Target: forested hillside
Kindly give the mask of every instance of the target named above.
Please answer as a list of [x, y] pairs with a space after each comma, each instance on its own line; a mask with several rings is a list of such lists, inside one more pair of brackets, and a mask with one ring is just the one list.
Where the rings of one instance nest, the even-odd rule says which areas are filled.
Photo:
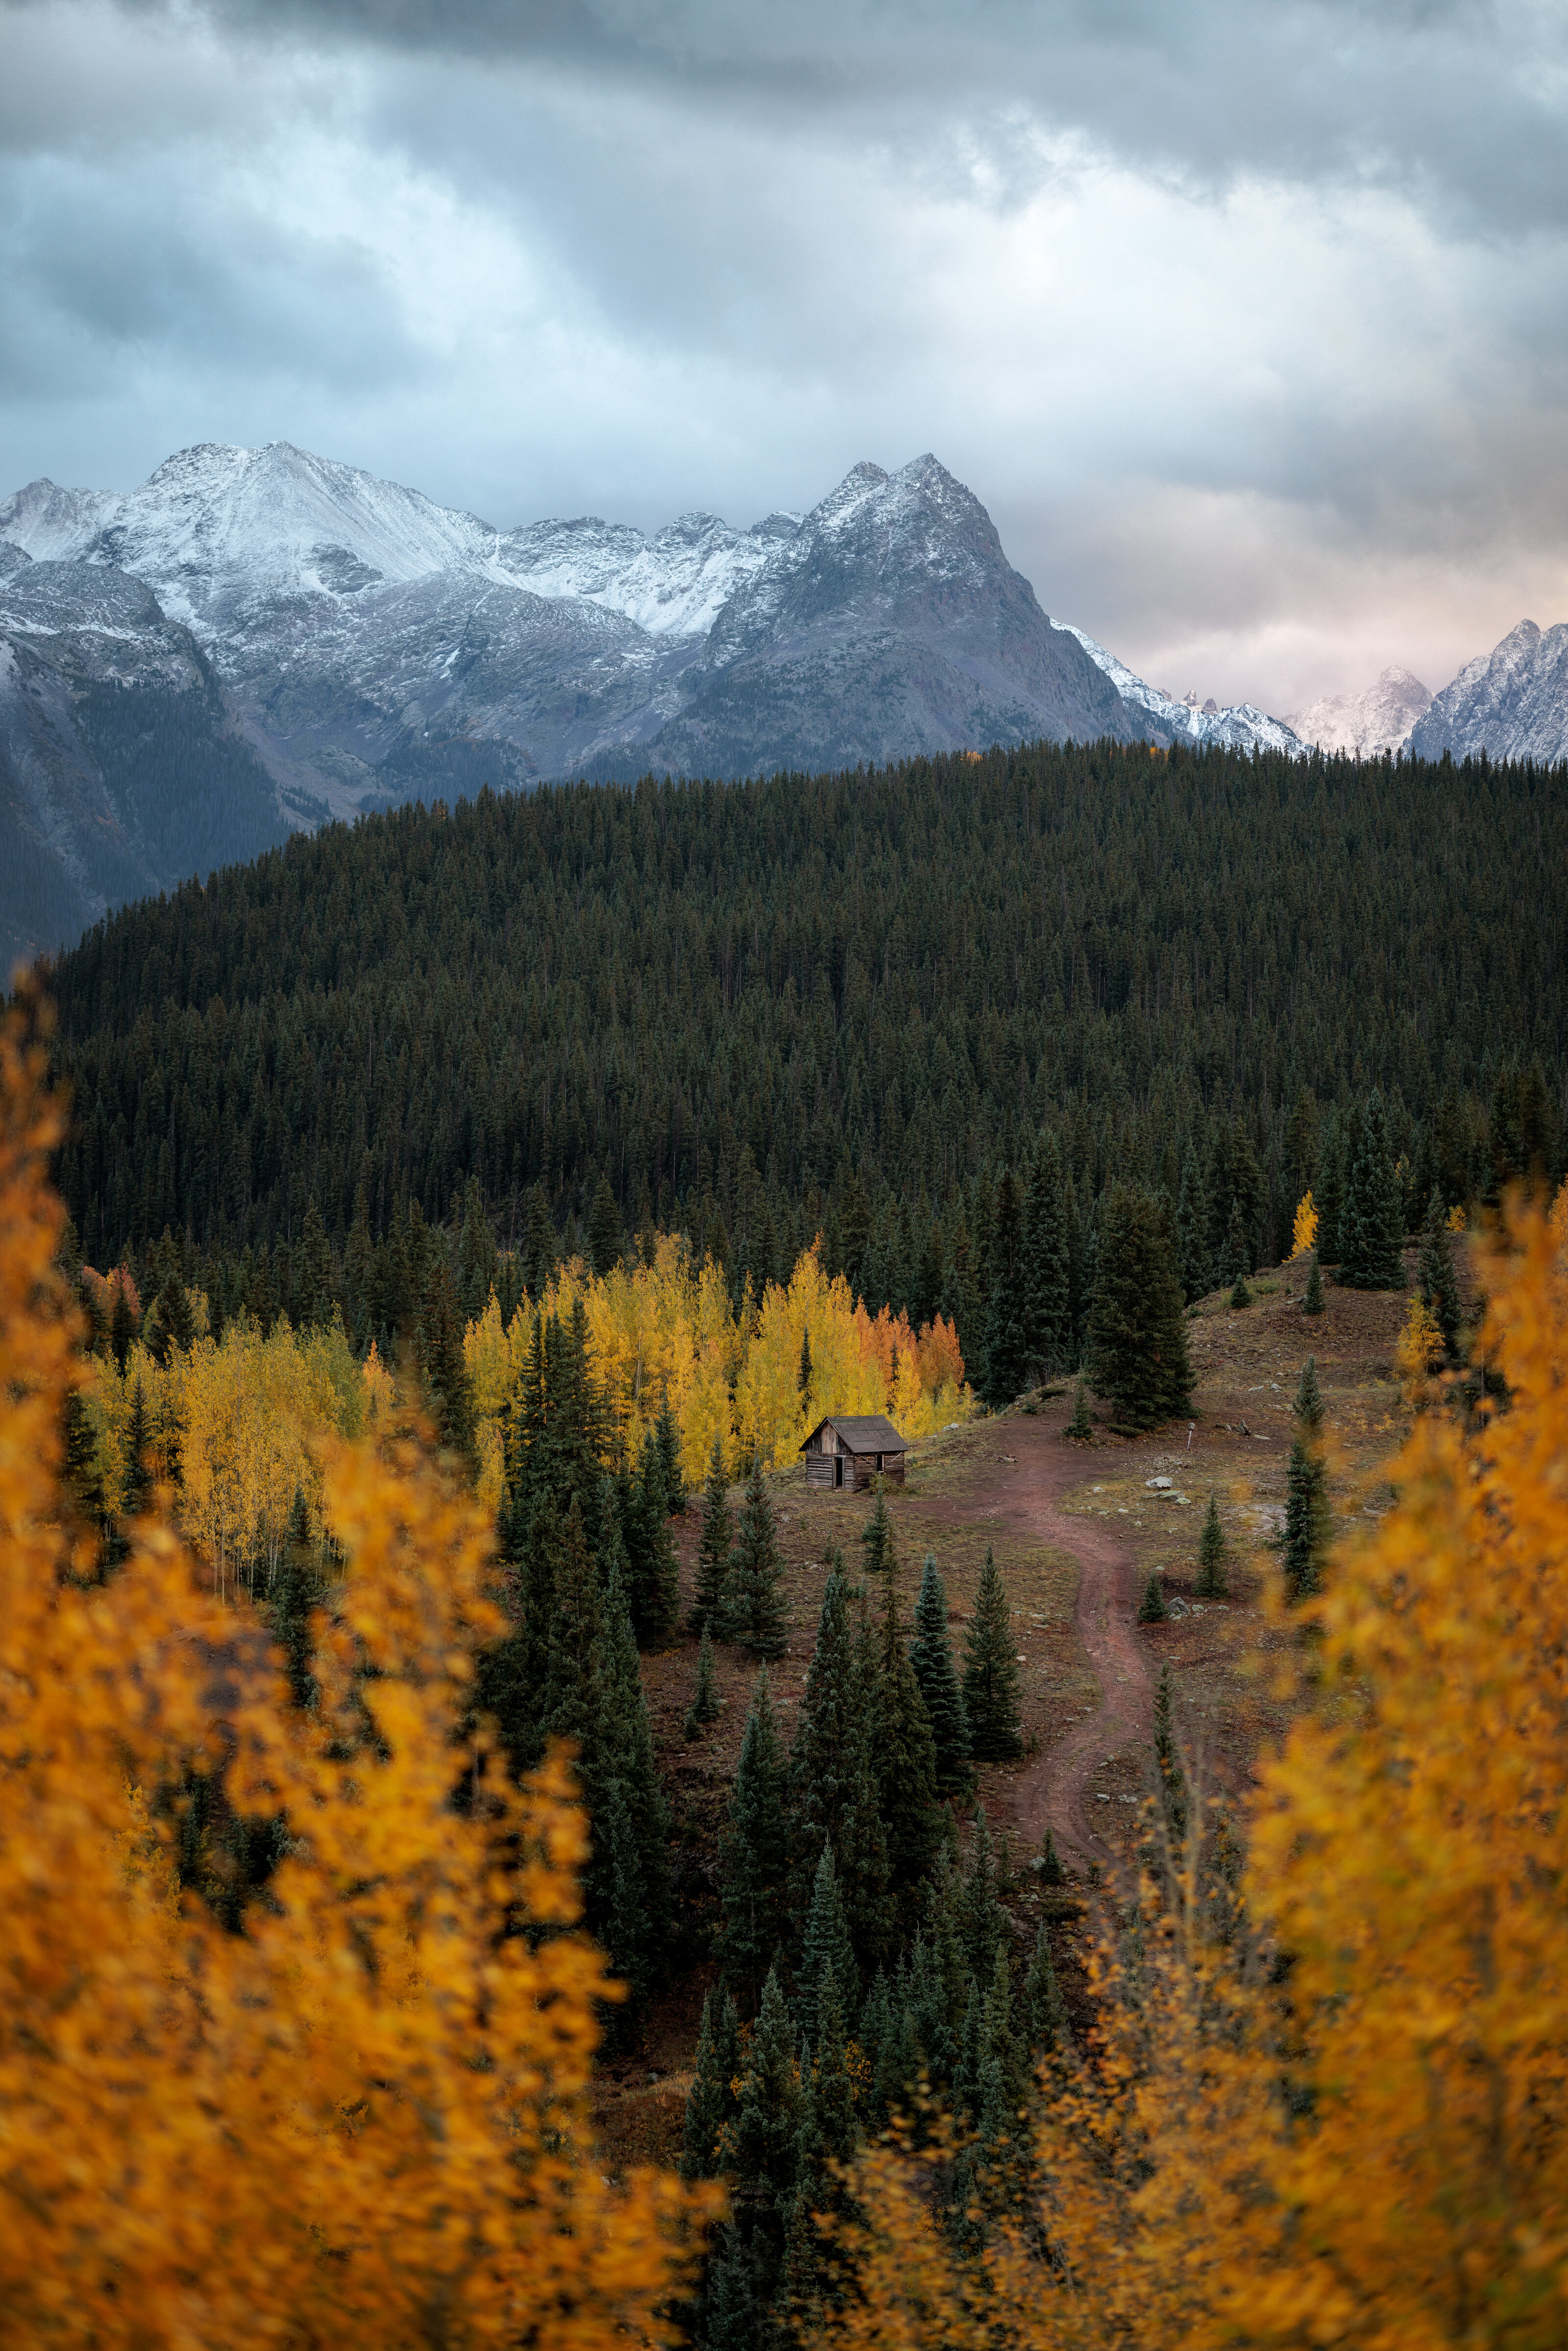
[[619, 1227], [677, 1228], [756, 1285], [784, 1275], [819, 1228], [829, 1269], [920, 1325], [941, 1308], [976, 1355], [1003, 1170], [1025, 1171], [1043, 1130], [1060, 1155], [1075, 1301], [1085, 1298], [1098, 1201], [1111, 1176], [1131, 1176], [1182, 1208], [1188, 1290], [1218, 1268], [1235, 1213], [1248, 1265], [1279, 1254], [1301, 1191], [1343, 1181], [1349, 1107], [1380, 1089], [1410, 1230], [1437, 1184], [1450, 1202], [1481, 1196], [1535, 1160], [1559, 1173], [1565, 999], [1560, 934], [1568, 885], [1565, 771], [1473, 763], [1356, 763], [1040, 745], [1022, 751], [753, 784], [568, 788], [400, 810], [319, 834], [104, 922], [55, 968], [58, 1066], [77, 1105], [60, 1177], [86, 1258], [106, 1267], [170, 1231], [220, 1303], [230, 1278], [298, 1312], [297, 1260], [308, 1223], [340, 1270], [416, 1208], [427, 1227], [482, 1203], [502, 1247], [585, 1246], [589, 1207], [606, 1178]]

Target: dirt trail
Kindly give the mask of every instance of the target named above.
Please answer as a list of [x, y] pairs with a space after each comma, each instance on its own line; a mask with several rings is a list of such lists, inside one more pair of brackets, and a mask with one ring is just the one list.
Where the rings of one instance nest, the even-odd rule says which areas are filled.
[[1102, 1687], [1102, 1705], [1031, 1761], [1014, 1786], [1019, 1830], [1036, 1845], [1050, 1825], [1064, 1859], [1113, 1865], [1118, 1859], [1101, 1833], [1092, 1781], [1102, 1761], [1134, 1740], [1147, 1740], [1152, 1713], [1152, 1687], [1147, 1661], [1134, 1628], [1139, 1597], [1134, 1555], [1107, 1522], [1061, 1511], [1061, 1497], [1092, 1479], [1096, 1455], [1061, 1440], [1066, 1412], [1006, 1423], [1007, 1439], [1016, 1461], [995, 1475], [993, 1501], [1036, 1540], [1071, 1554], [1081, 1566], [1075, 1615], [1082, 1646]]

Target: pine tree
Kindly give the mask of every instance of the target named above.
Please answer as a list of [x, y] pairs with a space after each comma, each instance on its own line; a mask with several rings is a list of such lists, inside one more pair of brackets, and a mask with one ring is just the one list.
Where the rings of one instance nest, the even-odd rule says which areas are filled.
[[1066, 2008], [1054, 1970], [1047, 1926], [1041, 1919], [1024, 1989], [1025, 2015], [1030, 2045], [1038, 2051], [1048, 2052], [1063, 2046], [1068, 2037]]
[[802, 1414], [810, 1418], [813, 1374], [809, 1330], [803, 1329], [798, 1375], [798, 1388]]
[[101, 1533], [106, 1520], [106, 1499], [96, 1437], [78, 1387], [67, 1387], [61, 1411], [62, 1460], [61, 1465], [63, 1482], [78, 1511], [89, 1527]]
[[530, 1191], [522, 1257], [522, 1276], [527, 1295], [537, 1306], [555, 1271], [557, 1263], [556, 1232], [543, 1186], [537, 1183]]
[[476, 1465], [473, 1394], [463, 1347], [463, 1328], [450, 1270], [443, 1252], [433, 1252], [416, 1331], [416, 1360], [438, 1446], [471, 1469]]
[[639, 1644], [645, 1648], [662, 1645], [674, 1630], [679, 1612], [678, 1562], [669, 1526], [669, 1514], [657, 1434], [652, 1428], [644, 1434], [635, 1479], [628, 1482], [622, 1502], [622, 1528], [630, 1563], [629, 1586], [633, 1621]]
[[810, 1904], [806, 1918], [794, 2006], [800, 2029], [810, 2041], [817, 2041], [819, 2025], [819, 1990], [826, 1976], [836, 1986], [835, 1998], [846, 2006], [852, 2021], [859, 2007], [859, 1970], [840, 1892], [831, 1845], [824, 1843], [813, 1880]]
[[721, 2168], [723, 2137], [733, 2122], [738, 2104], [734, 2086], [741, 2069], [741, 2047], [738, 2021], [732, 1998], [714, 1985], [705, 1995], [692, 2084], [686, 2099], [679, 2173], [686, 2181], [716, 2178]]
[[1189, 1807], [1188, 1785], [1174, 1723], [1174, 1688], [1169, 1663], [1163, 1665], [1154, 1710], [1154, 1736], [1156, 1783], [1172, 1857], [1179, 1856], [1186, 1839]]
[[999, 1896], [998, 1869], [983, 1805], [977, 1809], [968, 1867], [964, 1883], [961, 1910], [963, 1940], [968, 1970], [977, 1984], [988, 1983], [998, 1954], [1003, 1949], [1009, 1927]]
[[1231, 1311], [1242, 1311], [1253, 1304], [1253, 1295], [1242, 1275], [1238, 1274], [1232, 1288], [1228, 1302]]
[[765, 1664], [758, 1671], [747, 1719], [727, 1827], [720, 1843], [720, 1901], [724, 1922], [721, 1938], [725, 1975], [749, 2005], [786, 1931], [789, 1860], [788, 1771]]
[[1228, 1595], [1225, 1569], [1228, 1547], [1219, 1518], [1215, 1492], [1211, 1489], [1199, 1544], [1197, 1593], [1204, 1599], [1222, 1599]]
[[874, 1508], [860, 1537], [865, 1558], [866, 1573], [873, 1578], [885, 1578], [891, 1583], [896, 1576], [897, 1562], [894, 1531], [883, 1482], [880, 1476], [876, 1481]]
[[1040, 1882], [1045, 1886], [1061, 1886], [1066, 1883], [1066, 1873], [1056, 1847], [1053, 1832], [1048, 1824], [1043, 1843], [1040, 1870]]
[[[1245, 1277], [1250, 1270], [1249, 1252], [1245, 1228], [1241, 1201], [1233, 1195], [1220, 1261], [1221, 1281], [1230, 1282], [1243, 1293], [1243, 1302], [1249, 1302], [1245, 1296]], [[1237, 1302], [1233, 1294], [1232, 1304]]]
[[151, 1509], [154, 1479], [148, 1456], [149, 1432], [143, 1384], [139, 1375], [133, 1387], [125, 1448], [125, 1468], [121, 1517], [128, 1521], [144, 1515]]
[[457, 1290], [461, 1311], [465, 1323], [478, 1319], [485, 1312], [496, 1278], [497, 1257], [493, 1233], [484, 1207], [477, 1177], [470, 1174], [466, 1181], [457, 1256]]
[[273, 1634], [283, 1655], [293, 1702], [301, 1708], [310, 1707], [318, 1693], [312, 1668], [312, 1646], [309, 1623], [314, 1581], [311, 1569], [308, 1518], [303, 1492], [297, 1487], [291, 1510], [284, 1552], [273, 1593], [271, 1611]]
[[1154, 1624], [1166, 1622], [1170, 1614], [1165, 1600], [1158, 1569], [1151, 1571], [1146, 1582], [1136, 1621], [1140, 1624]]
[[1401, 1193], [1381, 1093], [1369, 1095], [1360, 1120], [1359, 1144], [1348, 1170], [1340, 1237], [1340, 1280], [1343, 1285], [1364, 1289], [1403, 1288], [1404, 1273], [1401, 1251], [1404, 1222]]
[[1309, 1356], [1304, 1366], [1292, 1407], [1295, 1417], [1304, 1434], [1313, 1439], [1321, 1435], [1324, 1419], [1324, 1405], [1315, 1366], [1315, 1356]]
[[816, 1641], [800, 1711], [789, 1771], [794, 1858], [793, 1908], [802, 1926], [810, 1902], [812, 1883], [824, 1844], [831, 1844], [843, 1906], [860, 1965], [873, 1970], [881, 1958], [886, 1930], [887, 1854], [873, 1777], [868, 1724], [841, 1563], [831, 1557]]
[[969, 1730], [971, 1757], [978, 1761], [1009, 1761], [1021, 1752], [1019, 1680], [1012, 1643], [1011, 1620], [1005, 1587], [988, 1545], [966, 1641], [963, 1697]]
[[1323, 1265], [1333, 1266], [1340, 1262], [1348, 1162], [1360, 1143], [1360, 1112], [1353, 1103], [1343, 1122], [1336, 1112], [1329, 1114], [1320, 1149], [1319, 1170], [1312, 1189], [1318, 1212], [1317, 1255]]
[[572, 1495], [555, 1569], [555, 1591], [549, 1628], [542, 1708], [544, 1736], [570, 1741], [583, 1760], [591, 1803], [603, 1707], [600, 1666], [603, 1634], [599, 1567], [588, 1549], [579, 1499]]
[[1024, 1334], [1027, 1359], [1032, 1370], [1043, 1374], [1069, 1360], [1070, 1334], [1069, 1272], [1060, 1153], [1049, 1130], [1041, 1137], [1036, 1155], [1025, 1207], [1023, 1240]]
[[731, 2206], [737, 2235], [752, 2254], [756, 2294], [759, 2301], [771, 2301], [782, 2269], [785, 2231], [798, 2166], [800, 2092], [792, 2026], [776, 1970], [768, 1969], [750, 2041], [736, 2118], [727, 2140], [727, 2168], [731, 2179]]
[[138, 1336], [137, 1322], [130, 1302], [125, 1279], [115, 1281], [115, 1294], [110, 1323], [110, 1346], [118, 1371], [123, 1377], [131, 1350]]
[[688, 1498], [683, 1466], [680, 1435], [674, 1417], [666, 1391], [653, 1431], [663, 1479], [667, 1510], [670, 1516], [682, 1516], [686, 1510]]
[[942, 1824], [937, 1803], [937, 1758], [931, 1723], [917, 1676], [902, 1637], [895, 1580], [890, 1574], [884, 1584], [883, 1637], [873, 1677], [872, 1765], [886, 1843], [890, 1887], [895, 1897], [925, 1878], [941, 1844]]
[[1322, 1312], [1324, 1304], [1319, 1255], [1315, 1250], [1311, 1261], [1307, 1284], [1303, 1301], [1303, 1312], [1314, 1316]]
[[302, 1325], [322, 1328], [329, 1327], [335, 1301], [331, 1249], [318, 1201], [313, 1192], [307, 1201], [296, 1272], [296, 1288]]
[[343, 1250], [343, 1290], [346, 1327], [356, 1350], [364, 1350], [371, 1333], [372, 1301], [371, 1294], [375, 1251], [370, 1228], [368, 1194], [362, 1178], [356, 1188], [352, 1220]]
[[1419, 1292], [1442, 1333], [1449, 1361], [1458, 1360], [1461, 1310], [1446, 1207], [1440, 1192], [1434, 1185], [1427, 1208], [1418, 1268]]
[[618, 1971], [641, 1993], [657, 1978], [667, 1947], [672, 1893], [668, 1851], [671, 1821], [655, 1765], [651, 1719], [643, 1688], [628, 1597], [616, 1564], [604, 1585], [601, 1673], [603, 1701], [597, 1740], [597, 1767], [591, 1799], [595, 1832], [595, 1855], [590, 1869], [590, 1920]]
[[1093, 1422], [1089, 1409], [1085, 1383], [1081, 1377], [1076, 1384], [1073, 1413], [1063, 1433], [1065, 1438], [1081, 1443], [1092, 1441], [1093, 1432]]
[[734, 1530], [733, 1516], [728, 1504], [728, 1487], [721, 1438], [716, 1435], [705, 1487], [702, 1525], [698, 1546], [695, 1593], [691, 1621], [694, 1631], [726, 1630], [727, 1610], [727, 1591]]
[[1011, 1987], [1006, 1950], [998, 1947], [981, 2010], [977, 2111], [979, 2138], [988, 2161], [994, 2165], [1020, 2138], [1020, 2119], [1027, 2094], [1028, 2070], [1025, 2052], [1012, 2022]]
[[760, 1458], [754, 1458], [731, 1557], [727, 1589], [726, 1635], [761, 1658], [777, 1658], [785, 1653], [789, 1621], [782, 1592], [782, 1562], [778, 1548], [775, 1515], [768, 1494]]
[[1149, 1428], [1186, 1410], [1190, 1401], [1191, 1377], [1186, 1353], [1182, 1291], [1172, 1245], [1152, 1197], [1128, 1184], [1113, 1186], [1103, 1214], [1092, 1327], [1098, 1388], [1111, 1398], [1122, 1426]]
[[706, 1725], [717, 1719], [722, 1712], [722, 1703], [717, 1691], [713, 1651], [710, 1635], [705, 1626], [699, 1647], [698, 1672], [692, 1703], [684, 1723], [684, 1734], [689, 1740]]
[[717, 2230], [707, 2265], [702, 2340], [705, 2351], [759, 2351], [759, 2320], [756, 2263], [751, 2249], [732, 2224]]
[[585, 1238], [585, 1249], [592, 1272], [601, 1279], [610, 1273], [620, 1259], [625, 1244], [621, 1214], [607, 1176], [601, 1175], [593, 1197]]
[[1016, 1178], [1005, 1170], [998, 1188], [990, 1267], [991, 1289], [985, 1336], [984, 1399], [996, 1410], [1011, 1402], [1027, 1383], [1029, 1357], [1021, 1209]]
[[974, 1782], [970, 1763], [969, 1727], [948, 1636], [946, 1593], [933, 1554], [927, 1552], [915, 1613], [915, 1636], [910, 1648], [910, 1661], [924, 1700], [934, 1742], [936, 1792], [943, 1797], [966, 1794]]
[[1210, 1208], [1197, 1150], [1189, 1138], [1183, 1157], [1176, 1215], [1176, 1248], [1184, 1296], [1188, 1304], [1206, 1294], [1211, 1287], [1212, 1264], [1208, 1238]]

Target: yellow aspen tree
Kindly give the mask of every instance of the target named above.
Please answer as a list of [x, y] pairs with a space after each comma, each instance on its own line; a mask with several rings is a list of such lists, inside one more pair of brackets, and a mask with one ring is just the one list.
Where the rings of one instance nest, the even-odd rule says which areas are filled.
[[[559, 1757], [518, 1790], [467, 1724], [475, 1646], [497, 1631], [484, 1516], [414, 1443], [323, 1442], [324, 1507], [344, 1562], [332, 1605], [311, 1622], [319, 1706], [297, 1708], [257, 1617], [219, 1606], [170, 1526], [154, 1512], [118, 1573], [89, 1589], [71, 1581], [69, 1510], [58, 1485], [62, 1399], [83, 1376], [75, 1313], [53, 1265], [63, 1214], [46, 1176], [63, 1122], [45, 1090], [46, 1055], [15, 1009], [0, 1030], [0, 2329], [5, 2342], [124, 2351], [226, 2351], [344, 2342], [389, 2351], [545, 2344], [570, 2351], [670, 2341], [693, 2229], [716, 2199], [650, 2170], [609, 2186], [591, 2146], [587, 2097], [600, 2002], [612, 1994], [600, 1958], [575, 1929], [585, 1827]], [[224, 1770], [233, 1804], [289, 1823], [288, 1852], [235, 1933], [176, 1888], [164, 1809], [150, 1800], [193, 1763]]]
[[1292, 1256], [1298, 1256], [1309, 1253], [1315, 1248], [1319, 1225], [1319, 1213], [1314, 1204], [1312, 1193], [1309, 1187], [1295, 1209], [1292, 1231]]

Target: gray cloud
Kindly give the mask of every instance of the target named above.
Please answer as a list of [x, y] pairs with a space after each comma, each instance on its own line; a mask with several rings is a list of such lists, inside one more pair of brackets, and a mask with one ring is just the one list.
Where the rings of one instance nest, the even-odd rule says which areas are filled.
[[861, 455], [892, 465], [928, 446], [977, 488], [1042, 599], [1160, 679], [1284, 706], [1402, 659], [1434, 684], [1531, 609], [1544, 622], [1567, 610], [1568, 95], [1560, 5], [988, 0], [800, 0], [789, 11], [717, 1], [215, 0], [213, 6], [0, 0], [0, 486], [37, 475], [124, 484], [187, 440], [289, 438], [388, 473], [505, 523], [562, 508], [653, 523], [697, 504], [740, 519], [813, 499]]

